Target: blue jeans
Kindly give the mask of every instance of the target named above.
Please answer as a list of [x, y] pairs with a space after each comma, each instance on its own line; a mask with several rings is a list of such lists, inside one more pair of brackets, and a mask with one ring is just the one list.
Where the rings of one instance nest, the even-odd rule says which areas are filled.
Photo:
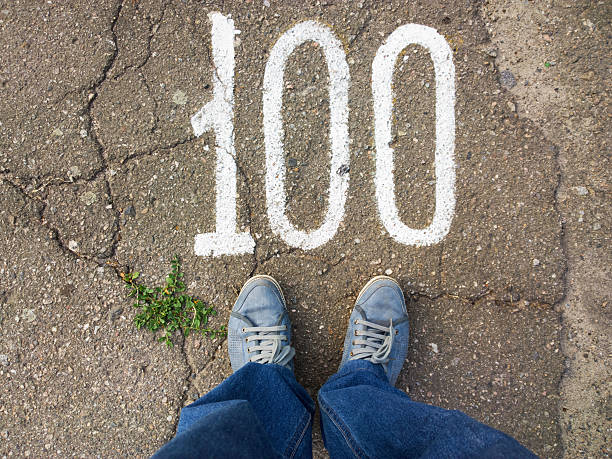
[[[367, 458], [421, 457], [426, 458], [466, 457], [506, 458], [536, 457], [508, 435], [480, 423], [462, 413], [412, 401], [406, 394], [390, 385], [382, 368], [369, 362], [356, 360], [347, 363], [325, 383], [318, 395], [324, 443], [332, 458]], [[300, 458], [312, 456], [311, 432], [315, 405], [309, 395], [297, 382], [292, 372], [281, 366], [250, 363], [243, 367], [210, 392], [182, 410], [176, 436], [152, 457], [160, 458], [218, 457], [265, 458], [284, 457]]]

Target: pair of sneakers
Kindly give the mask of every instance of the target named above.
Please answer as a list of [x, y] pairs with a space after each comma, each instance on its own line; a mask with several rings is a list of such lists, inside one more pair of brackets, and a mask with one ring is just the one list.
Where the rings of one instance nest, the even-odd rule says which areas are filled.
[[[384, 276], [377, 276], [370, 280], [360, 292], [350, 317], [340, 369], [347, 361], [361, 359], [382, 366], [390, 383], [394, 386], [408, 352], [409, 327], [406, 306], [402, 290], [394, 279]], [[232, 310], [228, 326], [228, 347], [231, 364], [234, 372], [249, 362], [281, 365], [293, 370], [293, 359], [295, 351], [291, 344], [291, 325], [281, 287], [272, 277], [260, 275], [249, 279], [242, 289]]]

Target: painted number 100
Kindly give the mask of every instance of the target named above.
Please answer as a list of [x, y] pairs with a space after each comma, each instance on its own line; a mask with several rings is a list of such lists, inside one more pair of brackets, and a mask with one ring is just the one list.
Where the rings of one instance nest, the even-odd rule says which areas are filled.
[[[272, 49], [265, 69], [263, 91], [263, 113], [266, 161], [266, 189], [267, 213], [272, 231], [290, 246], [308, 250], [321, 246], [333, 238], [343, 218], [350, 175], [334, 173], [342, 166], [349, 164], [348, 118], [348, 93], [350, 78], [346, 57], [340, 42], [328, 27], [314, 21], [306, 21], [296, 25], [281, 36]], [[376, 157], [375, 183], [377, 206], [382, 223], [393, 239], [402, 244], [420, 246], [433, 244], [442, 240], [449, 231], [455, 208], [455, 174], [454, 151], [455, 125], [454, 109], [455, 99], [455, 74], [451, 50], [444, 38], [432, 28], [416, 24], [407, 24], [396, 29], [378, 50], [372, 64], [372, 93], [373, 97]], [[309, 232], [298, 230], [286, 216], [285, 168], [283, 144], [284, 133], [281, 113], [285, 64], [292, 52], [305, 41], [313, 41], [319, 44], [326, 60], [329, 76], [331, 166], [328, 205], [323, 223], [315, 230]], [[428, 49], [434, 65], [436, 84], [435, 212], [431, 224], [423, 229], [410, 228], [400, 220], [395, 200], [392, 137], [392, 77], [397, 56], [410, 44], [418, 44]], [[250, 233], [237, 231], [236, 210], [236, 172], [234, 138], [234, 36], [237, 32], [231, 19], [219, 13], [211, 13], [213, 59], [216, 70], [213, 74], [213, 99], [192, 117], [191, 121], [196, 137], [212, 129], [216, 138], [216, 232], [195, 235], [195, 254], [202, 256], [239, 255], [253, 252], [255, 243]]]

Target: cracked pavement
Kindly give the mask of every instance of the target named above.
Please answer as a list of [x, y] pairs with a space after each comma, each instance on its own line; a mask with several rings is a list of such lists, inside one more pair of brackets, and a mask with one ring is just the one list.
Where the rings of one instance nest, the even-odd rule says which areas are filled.
[[[174, 254], [181, 256], [188, 292], [216, 305], [215, 325], [225, 323], [240, 287], [252, 274], [272, 274], [283, 286], [293, 324], [297, 378], [313, 395], [338, 366], [347, 321], [358, 291], [371, 276], [388, 273], [410, 294], [411, 350], [397, 385], [417, 400], [459, 410], [512, 435], [542, 457], [602, 457], [610, 453], [610, 204], [609, 196], [610, 6], [606, 2], [509, 0], [429, 2], [372, 1], [248, 2], [127, 0], [92, 2], [4, 2], [0, 10], [0, 42], [4, 55], [0, 73], [0, 325], [0, 457], [85, 457], [148, 456], [174, 435], [181, 407], [207, 392], [231, 373], [224, 340], [177, 336], [172, 349], [132, 325], [134, 312], [118, 273], [126, 269], [139, 270], [146, 284], [162, 283]], [[282, 33], [304, 19], [326, 23], [344, 44], [351, 80], [349, 92], [350, 182], [344, 218], [333, 240], [308, 252], [290, 247], [272, 233], [266, 216], [265, 163], [262, 105], [263, 74], [270, 50]], [[451, 45], [456, 72], [456, 210], [449, 234], [438, 244], [418, 248], [394, 242], [380, 222], [374, 193], [374, 134], [371, 83], [371, 61], [385, 37], [406, 22], [433, 26]], [[285, 134], [287, 213], [292, 224], [303, 230], [315, 230], [324, 220], [329, 188], [329, 77], [322, 49], [309, 41], [296, 48], [287, 61], [282, 110]], [[237, 29], [234, 97], [238, 230], [251, 232], [256, 244], [253, 255], [196, 257], [193, 248], [195, 235], [215, 230], [215, 137], [211, 130], [196, 139], [189, 119], [214, 96], [209, 14], [212, 10], [231, 15]], [[428, 52], [410, 44], [395, 64], [394, 134], [396, 199], [401, 219], [415, 229], [429, 225], [435, 208], [435, 80]], [[326, 456], [319, 435], [314, 436], [315, 456]]]

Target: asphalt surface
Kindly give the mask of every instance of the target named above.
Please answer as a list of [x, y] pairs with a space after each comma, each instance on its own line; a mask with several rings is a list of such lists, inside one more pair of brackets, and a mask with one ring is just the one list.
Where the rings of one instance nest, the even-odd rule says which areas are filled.
[[[347, 320], [360, 287], [373, 275], [386, 274], [396, 278], [410, 298], [411, 349], [397, 386], [416, 400], [462, 411], [511, 435], [542, 457], [603, 457], [610, 454], [610, 143], [610, 4], [606, 2], [447, 1], [171, 2], [125, 0], [92, 2], [5, 2], [0, 9], [0, 220], [0, 457], [87, 457], [148, 456], [174, 435], [180, 409], [232, 374], [224, 340], [176, 336], [173, 349], [133, 326], [134, 311], [118, 273], [139, 270], [145, 283], [161, 284], [176, 253], [182, 258], [188, 292], [217, 306], [216, 326], [225, 323], [240, 287], [252, 274], [272, 274], [283, 287], [293, 325], [296, 375], [312, 395], [338, 367]], [[455, 69], [455, 209], [449, 233], [438, 243], [419, 247], [394, 241], [380, 220], [375, 189], [376, 157], [371, 65], [378, 49], [395, 29], [410, 22], [435, 28], [450, 46]], [[286, 210], [290, 224], [304, 231], [314, 231], [326, 220], [331, 173], [350, 175], [344, 217], [331, 241], [309, 251], [289, 246], [270, 226], [266, 205], [266, 154], [263, 107], [264, 73], [272, 48], [283, 33], [306, 19], [328, 26], [342, 44], [349, 70], [348, 117], [350, 164], [330, 171], [330, 76], [322, 47], [311, 41], [296, 47], [286, 61], [283, 98]], [[415, 229], [431, 225], [436, 207], [436, 80], [430, 55], [422, 46], [408, 45], [397, 60], [393, 78], [393, 135], [395, 200], [401, 221]], [[209, 12], [231, 15], [235, 25], [234, 122], [238, 231], [250, 233], [255, 243], [254, 253], [204, 257], [194, 254], [194, 235], [215, 231], [215, 135], [211, 130], [196, 138], [190, 118], [213, 98], [215, 72]], [[315, 436], [315, 455], [326, 456], [319, 434]]]

